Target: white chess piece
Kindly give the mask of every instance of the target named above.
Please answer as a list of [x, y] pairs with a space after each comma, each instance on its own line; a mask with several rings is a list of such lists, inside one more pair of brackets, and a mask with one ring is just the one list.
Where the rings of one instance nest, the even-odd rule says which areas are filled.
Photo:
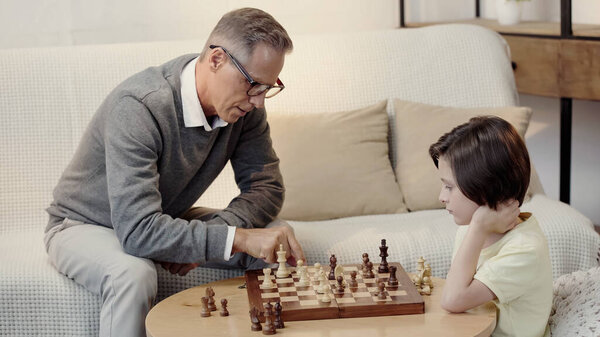
[[264, 279], [260, 286], [261, 289], [271, 289], [275, 287], [275, 283], [271, 281], [271, 268], [264, 268], [263, 271]]
[[317, 293], [321, 294], [326, 293], [329, 288], [329, 281], [327, 278], [327, 277], [322, 269], [320, 269], [318, 277], [319, 283], [319, 284], [317, 287]]
[[286, 263], [287, 260], [286, 255], [286, 251], [283, 250], [283, 246], [284, 245], [280, 244], [280, 248], [277, 252], [278, 257], [277, 261], [279, 264], [276, 274], [277, 279], [278, 278], [286, 278], [290, 276], [290, 270], [287, 268]]
[[321, 302], [324, 303], [329, 303], [331, 302], [331, 298], [328, 291], [325, 291], [321, 297]]
[[297, 264], [296, 273], [298, 274], [300, 278], [298, 282], [299, 287], [300, 286], [307, 286], [311, 283], [310, 282], [308, 278], [307, 269], [303, 264], [303, 260], [298, 260]]

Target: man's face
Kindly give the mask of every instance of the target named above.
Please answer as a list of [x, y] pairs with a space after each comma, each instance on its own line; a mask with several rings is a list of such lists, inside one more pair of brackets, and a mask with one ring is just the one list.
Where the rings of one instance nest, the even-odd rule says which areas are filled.
[[473, 214], [479, 206], [474, 202], [466, 197], [461, 191], [456, 183], [455, 175], [448, 161], [441, 155], [438, 162], [438, 170], [442, 183], [441, 191], [439, 195], [439, 199], [445, 206], [449, 213], [453, 215], [455, 223], [458, 225], [468, 225], [470, 222]]
[[[208, 106], [204, 113], [208, 116], [217, 114], [220, 118], [229, 123], [234, 123], [240, 118], [255, 108], [264, 108], [265, 93], [257, 96], [248, 96], [247, 92], [250, 87], [249, 83], [243, 75], [228, 57], [225, 52], [220, 49], [215, 49], [216, 52], [222, 54], [219, 60], [224, 63], [214, 71], [214, 78], [209, 88], [209, 96], [206, 102]], [[249, 74], [256, 81], [265, 84], [275, 84], [284, 64], [285, 54], [278, 52], [263, 44], [259, 44], [255, 48], [253, 53], [248, 60], [244, 61], [238, 59]], [[212, 58], [208, 60], [212, 63]]]

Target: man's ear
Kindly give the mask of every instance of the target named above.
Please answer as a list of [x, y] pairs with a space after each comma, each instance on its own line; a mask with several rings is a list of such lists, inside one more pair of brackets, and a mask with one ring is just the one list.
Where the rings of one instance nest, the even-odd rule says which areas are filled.
[[224, 52], [220, 49], [211, 49], [208, 57], [208, 61], [210, 70], [214, 72], [215, 71], [216, 71], [224, 65], [226, 61], [226, 56]]

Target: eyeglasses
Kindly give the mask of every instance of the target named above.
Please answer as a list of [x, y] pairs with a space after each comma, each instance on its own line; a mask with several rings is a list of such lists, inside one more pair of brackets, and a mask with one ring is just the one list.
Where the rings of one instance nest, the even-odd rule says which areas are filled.
[[258, 96], [266, 92], [265, 98], [269, 98], [274, 96], [281, 92], [285, 87], [281, 80], [278, 77], [277, 80], [276, 85], [269, 85], [260, 83], [254, 80], [248, 73], [241, 64], [228, 50], [221, 46], [214, 45], [210, 45], [209, 48], [212, 49], [217, 48], [221, 48], [229, 57], [238, 70], [239, 70], [249, 83], [250, 87], [247, 92], [247, 96]]

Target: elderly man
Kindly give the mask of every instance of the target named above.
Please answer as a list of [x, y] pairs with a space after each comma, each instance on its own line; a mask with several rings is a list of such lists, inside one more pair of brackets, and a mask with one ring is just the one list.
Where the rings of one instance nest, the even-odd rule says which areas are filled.
[[[273, 151], [263, 102], [285, 88], [278, 76], [284, 64], [285, 55], [292, 50], [292, 43], [285, 29], [270, 15], [260, 10], [247, 8], [226, 13], [209, 36], [201, 55], [184, 55], [157, 67], [149, 68], [125, 80], [108, 95], [92, 119], [73, 158], [54, 189], [54, 199], [48, 210], [50, 217], [44, 242], [50, 258], [57, 270], [102, 298], [100, 336], [145, 336], [144, 321], [157, 291], [155, 261], [173, 273], [183, 275], [199, 265], [246, 268], [256, 262], [275, 262], [277, 248], [283, 243], [290, 263], [305, 256], [291, 229], [276, 218], [283, 204], [284, 190], [277, 156]], [[241, 192], [224, 210], [190, 209], [230, 159]]]

